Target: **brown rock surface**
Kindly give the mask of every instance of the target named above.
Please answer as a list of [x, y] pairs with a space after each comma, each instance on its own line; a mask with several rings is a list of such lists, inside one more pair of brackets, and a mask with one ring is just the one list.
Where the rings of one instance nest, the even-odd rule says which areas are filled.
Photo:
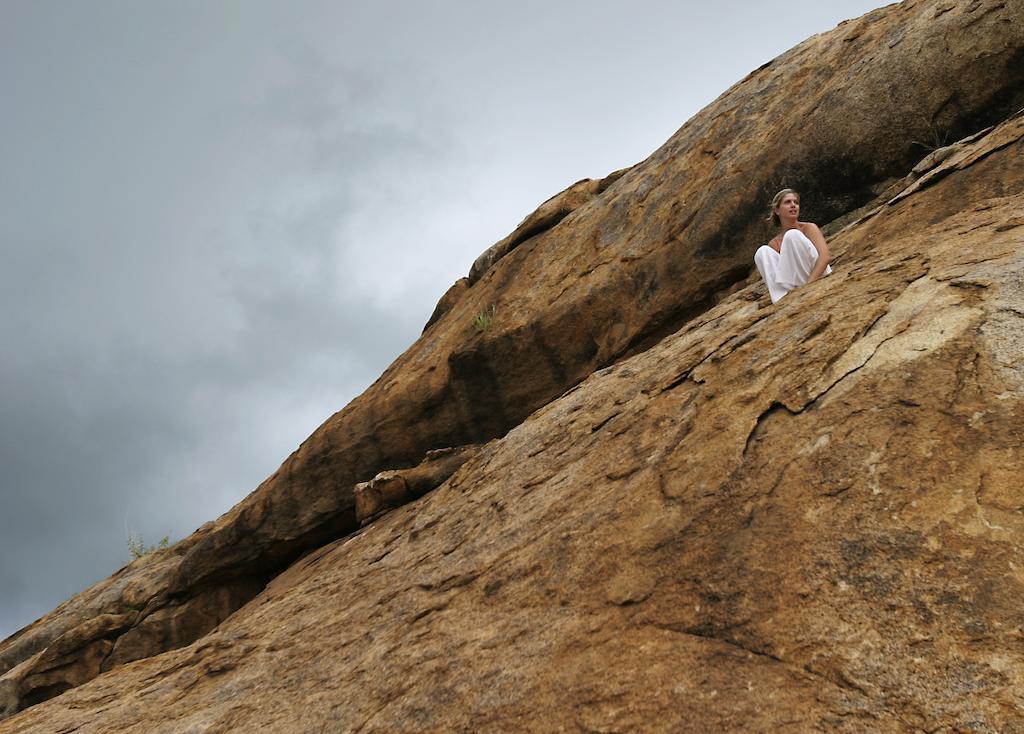
[[236, 579], [218, 586], [192, 590], [188, 596], [174, 597], [167, 593], [166, 580], [180, 562], [182, 555], [206, 531], [203, 527], [191, 537], [168, 549], [155, 551], [131, 563], [112, 576], [69, 600], [49, 614], [0, 644], [0, 719], [91, 679], [101, 672], [125, 663], [189, 644], [209, 632], [263, 588], [265, 580], [248, 578]]
[[1024, 732], [1024, 363], [1024, 117], [1017, 116], [953, 156], [929, 180], [833, 237], [840, 263], [833, 274], [771, 306], [755, 286], [741, 290], [643, 354], [600, 371], [482, 450], [440, 488], [300, 560], [211, 634], [191, 646], [122, 667], [1, 723], [0, 732], [465, 731]]
[[[918, 721], [968, 727], [970, 714], [992, 731], [1013, 731], [1020, 648], [1019, 534], [1020, 350], [1019, 256], [1021, 211], [1019, 119], [952, 150], [890, 207], [859, 209], [900, 182], [926, 152], [918, 141], [946, 142], [996, 123], [1024, 105], [1024, 5], [1018, 0], [906, 1], [814, 37], [740, 81], [647, 159], [611, 182], [581, 182], [543, 205], [504, 241], [510, 247], [449, 294], [437, 319], [367, 392], [329, 420], [241, 504], [153, 562], [129, 566], [0, 644], [0, 714], [12, 712], [129, 660], [199, 641], [180, 651], [121, 667], [9, 721], [0, 730], [231, 730], [256, 722], [277, 730], [366, 729], [524, 728], [537, 719], [574, 729], [672, 727], [686, 715], [718, 728], [872, 727], [891, 731]], [[766, 196], [785, 183], [807, 190], [817, 221], [857, 219], [833, 239], [837, 274], [768, 308], [754, 284], [711, 306], [747, 278]], [[496, 439], [546, 405], [436, 492], [341, 541], [358, 526], [353, 487], [383, 471], [414, 467], [429, 450]], [[300, 555], [320, 546], [215, 632], [205, 634]], [[493, 303], [499, 307], [491, 329], [478, 334], [472, 316]], [[163, 719], [144, 717], [155, 701], [166, 705]], [[556, 398], [596, 371], [583, 388]]]
[[439, 300], [433, 312], [424, 327], [425, 331], [447, 313], [470, 287], [469, 278], [461, 278], [453, 284]]
[[[176, 591], [264, 568], [279, 568], [300, 552], [355, 528], [353, 485], [382, 471], [416, 465], [429, 449], [482, 442], [501, 435], [593, 371], [652, 344], [713, 304], [717, 292], [748, 276], [753, 249], [763, 235], [763, 201], [784, 181], [815, 191], [820, 222], [862, 205], [911, 168], [924, 153], [916, 143], [937, 128], [957, 139], [1024, 107], [1024, 6], [993, 0], [945, 9], [942, 2], [908, 2], [887, 7], [809, 40], [745, 78], [685, 125], [667, 144], [558, 222], [505, 254], [366, 392], [326, 422], [254, 493], [226, 515], [189, 551], [171, 585]], [[476, 333], [472, 317], [494, 303], [499, 313], [488, 332]]]
[[467, 279], [469, 284], [475, 283], [484, 275], [503, 257], [524, 242], [554, 227], [570, 214], [595, 198], [626, 173], [628, 168], [615, 172], [600, 180], [582, 179], [549, 199], [523, 220], [512, 233], [488, 249], [477, 258], [472, 265]]
[[472, 445], [430, 451], [421, 465], [408, 469], [382, 472], [369, 481], [354, 485], [354, 490], [357, 518], [362, 526], [371, 522], [392, 508], [409, 502], [438, 487], [460, 468], [463, 464], [479, 452], [480, 446]]

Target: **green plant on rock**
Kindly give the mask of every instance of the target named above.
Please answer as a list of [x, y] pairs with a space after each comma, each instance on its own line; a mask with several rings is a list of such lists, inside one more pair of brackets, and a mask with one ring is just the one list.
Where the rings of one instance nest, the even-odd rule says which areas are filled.
[[491, 326], [496, 313], [496, 305], [492, 303], [487, 307], [477, 313], [473, 320], [473, 324], [476, 329], [481, 332], [487, 331]]
[[146, 545], [143, 540], [140, 534], [129, 530], [127, 540], [127, 546], [133, 560], [137, 560], [158, 550], [166, 549], [170, 545], [169, 536], [165, 536], [155, 545]]
[[914, 140], [910, 144], [918, 146], [929, 153], [949, 145], [951, 135], [949, 129], [941, 129], [933, 122], [929, 122], [926, 136], [924, 141]]

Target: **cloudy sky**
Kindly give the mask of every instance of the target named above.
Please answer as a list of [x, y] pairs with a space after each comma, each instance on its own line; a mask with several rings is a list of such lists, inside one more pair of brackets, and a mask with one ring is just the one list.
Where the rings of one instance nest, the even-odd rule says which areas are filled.
[[598, 177], [646, 158], [692, 115], [746, 73], [803, 40], [882, 4], [871, 0], [669, 1], [484, 0], [0, 0], [0, 611], [1, 639], [129, 561], [126, 536], [180, 539], [242, 499], [325, 419], [364, 389], [416, 337], [441, 293], [487, 248], [547, 197], [582, 177]]

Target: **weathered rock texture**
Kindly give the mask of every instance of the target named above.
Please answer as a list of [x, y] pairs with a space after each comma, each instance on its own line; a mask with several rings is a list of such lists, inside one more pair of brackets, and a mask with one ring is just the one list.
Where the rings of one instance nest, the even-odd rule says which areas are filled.
[[426, 459], [419, 465], [409, 469], [383, 471], [370, 481], [357, 484], [354, 489], [357, 518], [362, 526], [369, 523], [390, 509], [407, 503], [438, 487], [479, 451], [481, 446], [471, 445], [428, 452]]
[[626, 173], [628, 169], [623, 169], [599, 180], [583, 179], [547, 200], [536, 210], [522, 221], [512, 233], [488, 249], [478, 257], [471, 267], [468, 277], [469, 284], [473, 284], [485, 274], [503, 257], [520, 244], [554, 227], [570, 214], [595, 198]]
[[[149, 565], [133, 564], [0, 645], [0, 703], [9, 713], [79, 685], [0, 724], [6, 731], [284, 731], [537, 730], [876, 731], [1024, 731], [1024, 573], [1021, 474], [1024, 298], [1024, 124], [1010, 113], [1024, 106], [1024, 2], [932, 1], [892, 5], [808, 41], [747, 77], [683, 127], [664, 147], [600, 191], [586, 189], [565, 214], [515, 243], [450, 294], [443, 313], [367, 392], [325, 423], [246, 501]], [[805, 189], [819, 222], [835, 221], [835, 274], [770, 306], [758, 284], [745, 286], [765, 198], [783, 183]], [[494, 440], [438, 489], [357, 531], [353, 486], [385, 471], [416, 467], [430, 449]], [[929, 136], [938, 145], [996, 126], [914, 171]], [[495, 303], [492, 328], [477, 333], [472, 316]], [[183, 649], [121, 666], [86, 683], [98, 670], [185, 644]], [[195, 623], [176, 625], [178, 610], [190, 610]]]
[[600, 371], [487, 446], [440, 488], [296, 563], [210, 635], [184, 649], [125, 666], [0, 724], [0, 731], [475, 731], [1024, 731], [1024, 380], [1024, 117], [1017, 117], [947, 160], [945, 172], [837, 235], [832, 242], [841, 262], [833, 275], [771, 306], [755, 286], [740, 291], [641, 355]]

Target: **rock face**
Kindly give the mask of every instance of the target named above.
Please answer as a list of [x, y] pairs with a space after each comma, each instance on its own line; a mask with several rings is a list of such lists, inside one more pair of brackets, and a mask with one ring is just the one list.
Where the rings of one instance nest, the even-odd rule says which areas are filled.
[[438, 487], [479, 451], [481, 447], [474, 445], [428, 452], [425, 461], [415, 468], [382, 472], [368, 482], [356, 484], [354, 490], [357, 518], [361, 525], [368, 524], [390, 509], [407, 503]]
[[0, 732], [107, 731], [833, 731], [1024, 731], [1024, 364], [1024, 115], [953, 154], [927, 181], [832, 238], [838, 261], [834, 274], [771, 305], [759, 285], [744, 288], [642, 354], [599, 371], [470, 459], [438, 489], [295, 563], [242, 609], [194, 645], [120, 668], [0, 724]]
[[[1024, 120], [1011, 114], [1024, 106], [1024, 2], [934, 1], [892, 5], [805, 42], [744, 79], [688, 123], [646, 162], [599, 182], [580, 182], [543, 205], [448, 295], [436, 320], [367, 392], [325, 423], [244, 502], [162, 556], [127, 567], [0, 645], [0, 711], [17, 714], [0, 731], [119, 731], [702, 730], [706, 731], [1024, 731], [1024, 496], [1020, 489], [1024, 427]], [[759, 284], [746, 285], [765, 200], [782, 184], [804, 189], [818, 222], [833, 221], [834, 275], [770, 305]], [[437, 489], [358, 530], [355, 487], [383, 471], [412, 472], [431, 449], [490, 442]], [[496, 304], [491, 329], [474, 330], [473, 316]], [[923, 163], [926, 149], [964, 141]]]
[[478, 257], [471, 267], [467, 280], [470, 285], [478, 281], [503, 257], [520, 244], [554, 227], [570, 214], [595, 198], [626, 173], [628, 169], [622, 169], [600, 180], [583, 179], [546, 201], [536, 210], [521, 222], [512, 233], [488, 249]]

